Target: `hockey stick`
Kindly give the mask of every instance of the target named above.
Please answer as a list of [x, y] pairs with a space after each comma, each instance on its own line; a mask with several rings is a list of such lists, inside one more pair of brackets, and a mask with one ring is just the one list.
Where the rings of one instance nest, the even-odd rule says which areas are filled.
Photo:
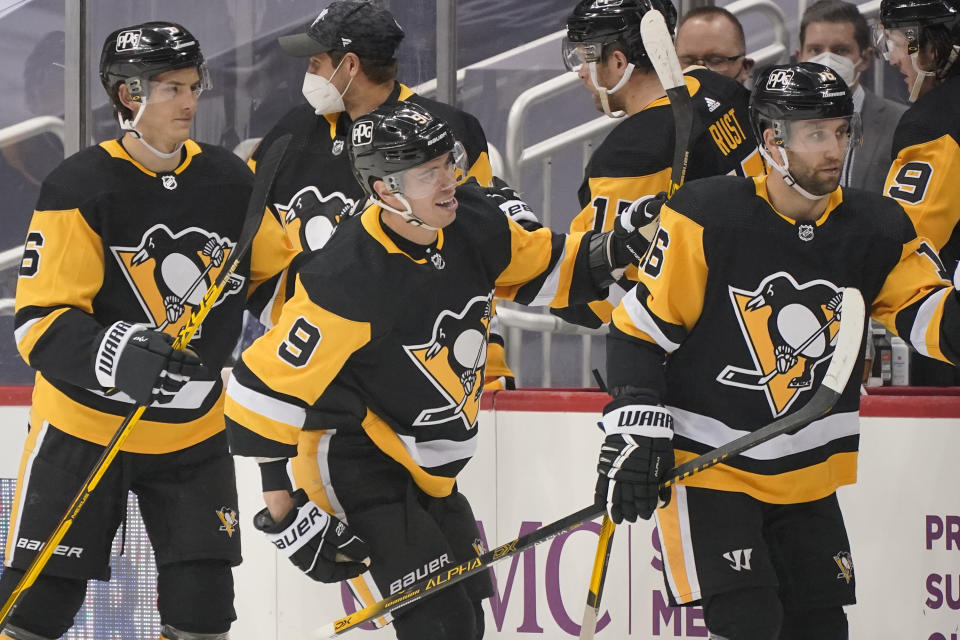
[[609, 562], [615, 525], [606, 512], [604, 512], [590, 582], [585, 609], [581, 625], [580, 639], [590, 639], [594, 637], [600, 603]]
[[[243, 256], [248, 252], [259, 229], [263, 212], [267, 205], [268, 196], [286, 150], [292, 136], [286, 133], [271, 144], [259, 166], [260, 171], [256, 174], [240, 234], [224, 268], [220, 273], [186, 323], [180, 330], [172, 345], [174, 349], [184, 350], [195, 333], [216, 302], [230, 277], [237, 269]], [[111, 439], [53, 532], [35, 557], [0, 611], [0, 630], [2, 630], [24, 593], [31, 587], [70, 528], [84, 505], [110, 466], [125, 441], [148, 407], [141, 404], [127, 415]]]
[[387, 598], [325, 625], [317, 630], [314, 635], [318, 638], [331, 638], [342, 634], [369, 620], [380, 617], [393, 610], [411, 603], [489, 568], [493, 563], [520, 553], [561, 534], [574, 529], [582, 524], [599, 516], [603, 512], [604, 506], [591, 505], [476, 557], [465, 561], [457, 565], [432, 574]]
[[[808, 402], [799, 410], [694, 459], [671, 470], [660, 486], [665, 489], [694, 474], [707, 469], [731, 457], [780, 435], [792, 432], [827, 414], [842, 394], [859, 355], [865, 317], [865, 309], [863, 299], [859, 291], [853, 288], [845, 288], [842, 311], [836, 347], [821, 385]], [[603, 514], [605, 506], [593, 504], [481, 555], [430, 575], [387, 598], [325, 625], [314, 632], [317, 638], [337, 637], [367, 621], [409, 604], [489, 568], [493, 563], [513, 556], [568, 531]]]
[[675, 140], [673, 161], [671, 171], [671, 183], [668, 190], [668, 198], [684, 183], [690, 153], [689, 144], [693, 123], [693, 108], [690, 96], [669, 30], [661, 13], [655, 9], [645, 12], [641, 20], [641, 36], [644, 47], [656, 73], [669, 99], [674, 120]]
[[[659, 79], [668, 97], [674, 121], [675, 140], [670, 182], [667, 192], [668, 199], [684, 184], [690, 153], [689, 149], [694, 117], [693, 106], [671, 35], [662, 14], [658, 10], [652, 9], [644, 14], [641, 20], [641, 36], [644, 48]], [[601, 530], [610, 532], [600, 536], [588, 591], [579, 640], [590, 640], [594, 637], [597, 615], [612, 544], [614, 525], [604, 513]]]

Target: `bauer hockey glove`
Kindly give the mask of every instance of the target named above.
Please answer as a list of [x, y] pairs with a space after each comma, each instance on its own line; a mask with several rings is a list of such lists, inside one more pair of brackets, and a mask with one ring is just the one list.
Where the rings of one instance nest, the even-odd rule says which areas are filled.
[[484, 189], [486, 197], [499, 207], [504, 214], [529, 231], [536, 230], [542, 226], [533, 211], [526, 202], [522, 200], [518, 193], [501, 178], [494, 176], [492, 182], [492, 186]]
[[274, 521], [266, 507], [256, 514], [253, 521], [254, 527], [264, 533], [270, 542], [290, 559], [292, 563], [314, 580], [326, 583], [333, 583], [355, 577], [366, 571], [370, 563], [370, 551], [367, 544], [351, 532], [346, 524], [323, 510], [308, 498], [305, 490], [299, 489], [291, 494], [294, 501], [294, 508], [278, 523]]
[[615, 218], [613, 230], [613, 255], [614, 261], [619, 267], [628, 264], [639, 264], [649, 245], [649, 241], [640, 234], [639, 229], [655, 221], [659, 215], [660, 209], [667, 199], [667, 192], [661, 192], [656, 195], [640, 198], [634, 201]]
[[596, 504], [605, 505], [610, 518], [616, 525], [625, 520], [633, 523], [638, 518], [649, 519], [657, 507], [666, 505], [671, 497], [669, 488], [660, 491], [659, 484], [674, 464], [673, 439], [673, 418], [663, 406], [636, 403], [637, 399], [628, 397], [615, 400], [607, 405], [600, 425], [606, 436], [600, 452], [597, 470], [599, 475], [595, 491]]
[[140, 405], [162, 404], [169, 403], [180, 389], [193, 377], [206, 370], [198, 355], [189, 348], [181, 351], [173, 348], [173, 336], [149, 329], [142, 325], [119, 321], [108, 327], [101, 333], [94, 363], [94, 367], [98, 382], [106, 389], [116, 389], [125, 393]]

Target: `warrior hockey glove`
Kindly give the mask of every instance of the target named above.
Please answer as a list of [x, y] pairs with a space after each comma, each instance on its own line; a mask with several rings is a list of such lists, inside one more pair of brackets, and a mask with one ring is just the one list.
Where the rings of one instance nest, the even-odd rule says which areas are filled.
[[599, 475], [595, 492], [596, 504], [605, 504], [611, 520], [617, 524], [625, 520], [633, 523], [638, 518], [649, 519], [658, 505], [665, 506], [670, 500], [670, 489], [659, 491], [659, 484], [674, 464], [673, 441], [673, 418], [664, 407], [635, 403], [637, 399], [628, 397], [616, 400], [606, 405], [600, 425], [607, 435], [601, 448], [597, 470]]
[[266, 508], [255, 515], [253, 523], [256, 529], [264, 532], [269, 541], [288, 557], [292, 563], [314, 580], [326, 583], [333, 583], [355, 577], [366, 571], [370, 563], [370, 551], [366, 542], [353, 535], [345, 523], [324, 511], [307, 497], [306, 492], [301, 489], [291, 494], [294, 501], [294, 508], [278, 523], [274, 521]]
[[140, 405], [162, 404], [169, 403], [180, 389], [193, 377], [205, 370], [199, 357], [190, 349], [181, 350], [172, 349], [173, 339], [170, 335], [148, 329], [143, 325], [119, 321], [108, 327], [101, 335], [98, 349], [95, 355], [94, 367], [98, 382], [106, 389], [116, 389], [125, 393]]
[[485, 188], [485, 194], [503, 213], [529, 231], [534, 230], [542, 226], [536, 217], [533, 211], [526, 202], [522, 200], [516, 191], [500, 178], [495, 176], [492, 181], [492, 186]]

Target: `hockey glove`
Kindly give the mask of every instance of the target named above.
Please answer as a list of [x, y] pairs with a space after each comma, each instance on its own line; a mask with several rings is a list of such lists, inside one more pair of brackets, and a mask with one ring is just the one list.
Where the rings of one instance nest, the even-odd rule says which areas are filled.
[[605, 505], [611, 520], [618, 525], [624, 520], [634, 522], [638, 518], [649, 519], [658, 506], [666, 506], [670, 498], [670, 488], [659, 491], [659, 483], [674, 465], [673, 440], [673, 418], [664, 407], [646, 404], [635, 404], [636, 399], [627, 397], [613, 401], [605, 407], [601, 427], [607, 435], [601, 448], [597, 470], [599, 475], [595, 492], [596, 504]]
[[655, 221], [659, 215], [660, 209], [667, 199], [666, 192], [661, 192], [656, 195], [637, 199], [615, 218], [613, 232], [613, 259], [616, 266], [622, 267], [628, 264], [639, 264], [650, 243], [640, 234], [639, 229]]
[[499, 177], [493, 176], [492, 186], [485, 188], [485, 194], [503, 213], [529, 231], [542, 227], [533, 211], [526, 202], [522, 200], [517, 192]]
[[193, 377], [206, 370], [197, 354], [190, 349], [180, 350], [172, 349], [173, 339], [170, 335], [149, 329], [142, 325], [119, 321], [108, 327], [100, 336], [99, 347], [95, 355], [94, 367], [98, 382], [103, 388], [121, 390], [140, 405], [162, 404], [169, 403], [180, 389]]
[[304, 490], [300, 489], [291, 494], [294, 501], [294, 508], [278, 523], [274, 521], [266, 507], [256, 514], [253, 523], [256, 529], [264, 532], [269, 541], [288, 557], [292, 563], [314, 580], [326, 583], [333, 583], [355, 577], [366, 571], [370, 564], [370, 551], [366, 542], [353, 535], [346, 524], [323, 510], [308, 498]]

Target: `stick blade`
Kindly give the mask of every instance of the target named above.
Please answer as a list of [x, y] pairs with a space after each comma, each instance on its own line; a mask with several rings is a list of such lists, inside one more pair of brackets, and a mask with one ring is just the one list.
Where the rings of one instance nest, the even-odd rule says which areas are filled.
[[595, 636], [595, 632], [597, 620], [597, 609], [589, 604], [587, 604], [583, 615], [581, 629], [578, 640], [593, 640]]
[[664, 89], [668, 90], [686, 85], [676, 53], [673, 40], [662, 14], [658, 10], [652, 9], [644, 14], [641, 20], [641, 36], [644, 47], [647, 53]]
[[834, 352], [823, 380], [823, 385], [838, 393], [842, 393], [847, 384], [855, 364], [859, 357], [863, 336], [866, 313], [864, 300], [860, 291], [852, 287], [847, 287], [843, 291], [840, 326], [838, 332]]

